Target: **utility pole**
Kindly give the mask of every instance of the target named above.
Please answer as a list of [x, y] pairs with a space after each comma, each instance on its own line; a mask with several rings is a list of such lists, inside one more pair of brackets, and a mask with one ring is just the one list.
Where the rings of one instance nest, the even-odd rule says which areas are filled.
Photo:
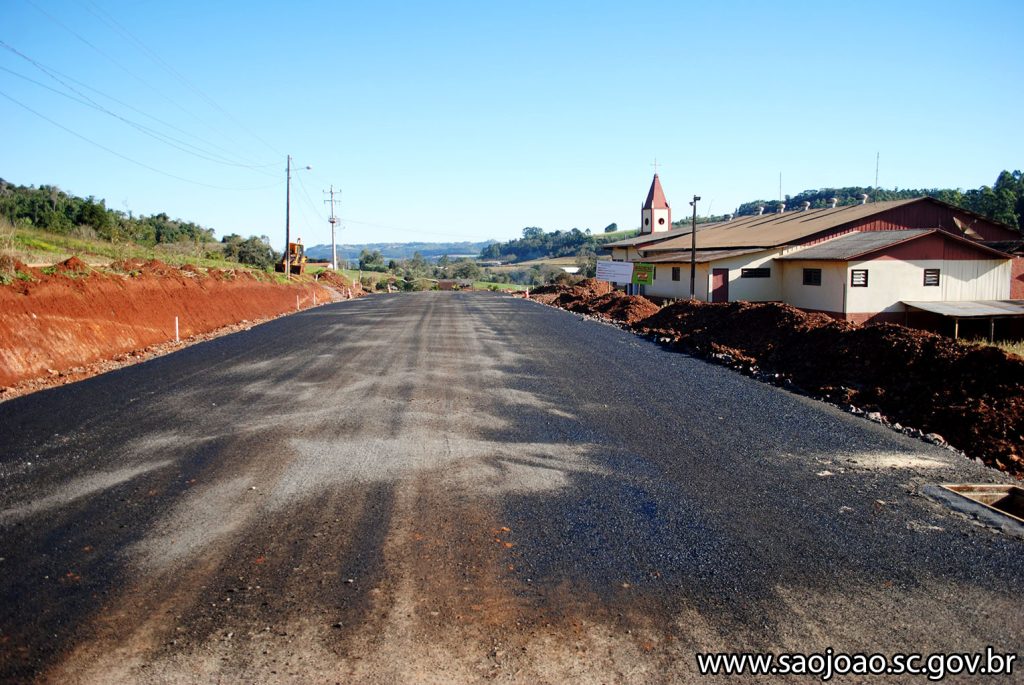
[[876, 189], [878, 188], [879, 172], [880, 155], [880, 151], [876, 153], [876, 165], [875, 182], [874, 186]]
[[334, 210], [335, 204], [333, 184], [332, 184], [329, 192], [330, 200], [324, 200], [325, 204], [329, 203], [331, 208], [331, 212], [329, 220], [328, 220], [331, 225], [332, 241], [332, 269], [336, 271], [338, 267], [335, 234], [335, 228], [337, 221]]
[[286, 238], [284, 264], [286, 279], [290, 281], [290, 184], [291, 156], [287, 155], [286, 178]]
[[[290, 155], [287, 155], [286, 176], [286, 240], [284, 256], [284, 263], [286, 279], [290, 280], [291, 271], [290, 248], [290, 195], [291, 163], [292, 159]], [[304, 169], [308, 170], [313, 167], [307, 165]]]
[[695, 194], [690, 204], [693, 208], [692, 220], [691, 241], [690, 270], [690, 300], [695, 299], [696, 258], [696, 243], [697, 221], [697, 203], [701, 198]]

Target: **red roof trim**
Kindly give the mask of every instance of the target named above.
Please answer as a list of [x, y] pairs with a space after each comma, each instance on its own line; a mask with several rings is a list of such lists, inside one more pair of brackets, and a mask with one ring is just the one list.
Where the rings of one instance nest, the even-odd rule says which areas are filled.
[[657, 174], [655, 174], [647, 197], [642, 209], [667, 209], [669, 206]]

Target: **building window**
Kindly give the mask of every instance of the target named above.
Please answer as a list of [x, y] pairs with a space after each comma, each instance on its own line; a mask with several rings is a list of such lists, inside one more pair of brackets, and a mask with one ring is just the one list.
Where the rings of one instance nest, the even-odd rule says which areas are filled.
[[741, 278], [770, 278], [770, 268], [745, 268], [741, 270]]
[[681, 267], [672, 267], [671, 276], [672, 281], [679, 281], [681, 277]]
[[924, 269], [924, 275], [923, 286], [940, 286], [940, 269]]
[[820, 268], [803, 268], [803, 285], [812, 286], [820, 286], [822, 282], [822, 272]]
[[662, 216], [662, 218], [659, 218], [658, 221], [659, 225], [663, 225], [665, 224], [665, 220]]
[[649, 225], [649, 218], [645, 218], [644, 221], [644, 226]]
[[851, 287], [868, 287], [868, 269], [855, 269], [851, 271], [851, 279], [850, 283]]

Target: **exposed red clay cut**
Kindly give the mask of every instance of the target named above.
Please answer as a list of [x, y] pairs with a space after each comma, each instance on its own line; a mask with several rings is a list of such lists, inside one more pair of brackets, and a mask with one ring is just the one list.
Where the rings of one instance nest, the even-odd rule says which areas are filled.
[[0, 288], [0, 389], [47, 376], [175, 340], [175, 317], [180, 339], [204, 334], [245, 321], [254, 321], [312, 306], [344, 297], [362, 294], [362, 289], [331, 273], [322, 283], [310, 280], [286, 285], [270, 280], [261, 280], [246, 270], [204, 270], [188, 265], [178, 268], [156, 261], [131, 260], [113, 265], [124, 274], [95, 271], [75, 256], [51, 269], [39, 270], [16, 263], [16, 270], [30, 278]]

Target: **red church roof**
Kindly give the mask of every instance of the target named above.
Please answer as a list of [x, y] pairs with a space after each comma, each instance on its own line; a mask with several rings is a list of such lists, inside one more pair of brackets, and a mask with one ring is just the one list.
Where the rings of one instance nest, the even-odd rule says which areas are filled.
[[655, 174], [646, 201], [641, 209], [667, 209], [669, 206], [657, 174]]

